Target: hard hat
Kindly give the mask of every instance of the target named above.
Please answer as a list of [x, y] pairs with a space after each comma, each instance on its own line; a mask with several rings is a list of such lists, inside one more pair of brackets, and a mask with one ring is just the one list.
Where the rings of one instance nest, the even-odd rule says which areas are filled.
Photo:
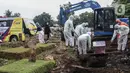
[[120, 23], [122, 22], [118, 19], [116, 19], [117, 24], [118, 23]]

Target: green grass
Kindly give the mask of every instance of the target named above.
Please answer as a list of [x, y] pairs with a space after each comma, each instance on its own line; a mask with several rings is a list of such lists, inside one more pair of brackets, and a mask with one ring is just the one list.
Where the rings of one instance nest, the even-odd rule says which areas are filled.
[[39, 54], [47, 50], [54, 49], [55, 48], [55, 44], [54, 43], [42, 44], [40, 44], [40, 43], [36, 45], [37, 49], [36, 48], [36, 53]]
[[54, 43], [43, 44], [39, 43], [36, 45], [38, 47], [36, 48], [41, 47], [47, 47], [51, 45], [54, 45]]
[[[17, 48], [11, 48], [0, 50], [0, 56], [1, 58], [12, 59], [22, 59], [28, 57], [30, 53], [30, 49], [28, 48], [19, 47]], [[36, 45], [37, 50], [36, 48], [36, 54], [39, 54], [47, 50], [49, 50], [55, 48], [55, 44], [51, 43], [45, 44], [40, 44], [40, 43]]]
[[28, 62], [28, 60], [27, 59], [23, 59], [23, 60], [18, 61], [11, 64], [10, 64], [0, 67], [0, 73], [45, 73], [51, 69], [55, 66], [55, 61], [48, 61], [38, 60], [34, 63], [32, 62]]
[[4, 50], [0, 50], [0, 56], [1, 58], [12, 59], [21, 59], [29, 56], [30, 49], [28, 48], [11, 48]]
[[0, 66], [1, 66], [5, 65], [10, 64], [16, 61], [16, 60], [13, 59], [11, 60], [0, 58]]
[[11, 49], [1, 50], [2, 52], [15, 53], [22, 53], [26, 52], [30, 50], [29, 48], [9, 48]]

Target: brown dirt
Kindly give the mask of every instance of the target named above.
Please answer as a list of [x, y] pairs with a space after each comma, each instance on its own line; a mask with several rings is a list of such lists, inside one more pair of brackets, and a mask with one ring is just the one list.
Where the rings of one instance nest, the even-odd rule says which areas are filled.
[[[46, 51], [37, 56], [37, 59], [45, 59], [48, 55], [51, 56], [49, 55], [53, 56], [53, 57], [56, 62], [56, 67], [50, 72], [53, 73], [130, 73], [130, 69], [129, 71], [130, 65], [130, 57], [126, 55], [122, 54], [109, 54], [107, 57], [109, 58], [105, 59], [107, 58], [102, 58], [103, 60], [106, 59], [106, 66], [104, 67], [100, 67], [96, 68], [88, 67], [88, 63], [89, 63], [91, 62], [88, 62], [93, 60], [96, 61], [93, 58], [94, 57], [89, 57], [89, 59], [92, 59], [86, 62], [83, 62], [79, 60], [76, 56], [76, 53], [71, 49], [73, 48], [68, 48], [64, 47], [64, 43], [62, 42], [57, 42], [57, 47], [53, 49], [49, 50]], [[99, 63], [103, 63], [101, 62], [96, 62]]]

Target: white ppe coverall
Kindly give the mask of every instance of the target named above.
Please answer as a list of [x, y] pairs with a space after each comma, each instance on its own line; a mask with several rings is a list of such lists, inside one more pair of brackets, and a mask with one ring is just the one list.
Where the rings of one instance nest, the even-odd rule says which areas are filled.
[[85, 26], [89, 24], [87, 23], [83, 23], [81, 24], [76, 26], [75, 31], [76, 34], [73, 36], [75, 36], [76, 44], [77, 46], [78, 44], [77, 38], [81, 35], [87, 33], [87, 30]]
[[125, 25], [122, 25], [116, 24], [115, 27], [117, 26], [118, 27], [116, 31], [115, 29], [114, 32], [112, 39], [111, 38], [111, 43], [115, 38], [117, 36], [118, 43], [117, 41], [118, 45], [117, 49], [120, 51], [124, 51], [126, 47], [127, 41], [128, 39], [129, 27]]
[[74, 46], [74, 39], [72, 35], [72, 32], [74, 32], [73, 21], [74, 17], [71, 15], [67, 21], [65, 22], [64, 29], [64, 36], [66, 44], [66, 46]]
[[81, 23], [81, 25], [77, 25], [75, 29], [75, 33], [77, 34], [74, 34], [76, 43], [76, 45], [78, 45], [77, 42], [78, 44], [77, 38], [81, 35], [82, 35], [84, 31], [83, 32], [84, 29], [82, 25]]
[[[82, 34], [82, 35], [78, 37], [78, 49], [79, 55], [86, 54], [87, 54], [87, 50], [89, 49], [90, 51], [91, 47], [91, 32], [87, 32], [87, 34]], [[88, 44], [88, 45], [87, 46], [87, 44]]]
[[39, 37], [39, 43], [45, 43], [44, 38], [44, 33], [42, 29], [41, 31], [39, 31], [38, 39]]
[[84, 29], [83, 33], [86, 34], [87, 32], [92, 32], [88, 30], [90, 29], [87, 27], [88, 25], [87, 21], [84, 25]]

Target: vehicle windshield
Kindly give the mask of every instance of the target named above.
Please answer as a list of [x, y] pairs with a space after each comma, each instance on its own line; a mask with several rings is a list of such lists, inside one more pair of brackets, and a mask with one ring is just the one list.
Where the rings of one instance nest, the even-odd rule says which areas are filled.
[[36, 25], [33, 20], [29, 19], [24, 19], [24, 21], [26, 25], [26, 27], [36, 27]]
[[95, 23], [98, 24], [94, 26], [99, 30], [103, 30], [104, 26], [103, 28], [104, 16], [104, 11], [102, 10], [97, 10], [99, 11], [95, 11]]

